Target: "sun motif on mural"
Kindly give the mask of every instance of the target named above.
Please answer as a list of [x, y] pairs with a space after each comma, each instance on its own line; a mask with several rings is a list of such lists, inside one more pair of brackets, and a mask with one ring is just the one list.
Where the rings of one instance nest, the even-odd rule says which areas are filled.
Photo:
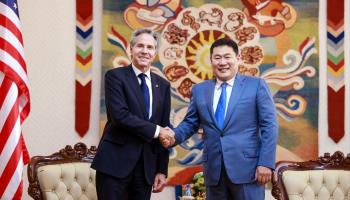
[[205, 80], [213, 78], [212, 66], [210, 64], [210, 47], [213, 42], [218, 39], [228, 37], [227, 35], [222, 32], [214, 30], [207, 30], [198, 33], [190, 40], [186, 48], [186, 61], [189, 68], [192, 73], [200, 79]]

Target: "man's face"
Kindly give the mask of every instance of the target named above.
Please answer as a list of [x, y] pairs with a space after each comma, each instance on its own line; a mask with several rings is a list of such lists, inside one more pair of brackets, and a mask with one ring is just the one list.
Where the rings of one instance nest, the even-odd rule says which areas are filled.
[[146, 33], [140, 34], [142, 35], [137, 36], [135, 40], [135, 44], [131, 47], [131, 57], [133, 65], [143, 72], [147, 71], [155, 57], [156, 53], [156, 45], [155, 47], [156, 42], [152, 35]]
[[214, 48], [212, 53], [211, 60], [212, 65], [214, 74], [218, 79], [222, 81], [226, 81], [232, 79], [235, 75], [237, 73], [238, 67], [239, 56], [235, 54], [234, 50], [230, 47], [225, 45], [226, 46], [219, 46]]

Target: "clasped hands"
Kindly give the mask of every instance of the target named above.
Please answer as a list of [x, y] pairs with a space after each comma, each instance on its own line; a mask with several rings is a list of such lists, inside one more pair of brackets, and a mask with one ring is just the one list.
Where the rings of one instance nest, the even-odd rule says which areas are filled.
[[161, 127], [160, 130], [159, 135], [159, 139], [161, 143], [164, 146], [162, 147], [168, 148], [174, 145], [175, 143], [175, 134], [172, 129], [171, 129], [168, 127]]

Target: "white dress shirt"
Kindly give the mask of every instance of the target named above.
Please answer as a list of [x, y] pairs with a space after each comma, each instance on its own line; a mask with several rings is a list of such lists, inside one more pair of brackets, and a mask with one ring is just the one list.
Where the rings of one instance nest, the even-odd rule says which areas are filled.
[[[148, 118], [150, 119], [152, 115], [152, 104], [153, 100], [152, 89], [151, 79], [150, 70], [149, 68], [144, 74], [146, 75], [145, 81], [146, 79], [146, 84], [149, 90], [150, 100], [149, 110], [149, 114]], [[138, 75], [144, 72], [141, 71], [133, 65], [132, 66], [133, 70], [138, 80], [139, 85], [141, 85], [141, 79]], [[157, 138], [159, 134], [160, 127], [157, 124], [157, 128], [155, 132], [154, 138]]]

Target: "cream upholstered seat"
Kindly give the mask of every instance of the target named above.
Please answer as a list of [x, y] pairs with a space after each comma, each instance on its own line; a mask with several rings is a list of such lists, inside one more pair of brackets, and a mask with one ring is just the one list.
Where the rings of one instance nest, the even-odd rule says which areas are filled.
[[90, 168], [90, 164], [96, 152], [96, 147], [87, 148], [85, 144], [81, 143], [77, 143], [74, 147], [68, 146], [58, 152], [48, 156], [36, 156], [32, 158], [28, 167], [28, 177], [30, 185], [29, 184], [28, 193], [35, 199], [41, 199], [54, 200], [58, 199], [73, 200], [93, 200], [97, 199], [95, 184], [95, 171]]
[[314, 161], [302, 162], [295, 162], [281, 161], [277, 163], [273, 181], [272, 195], [277, 199], [282, 200], [312, 200], [316, 199], [321, 200], [350, 200], [350, 153], [345, 158], [342, 152], [337, 151], [332, 156], [328, 153]]

